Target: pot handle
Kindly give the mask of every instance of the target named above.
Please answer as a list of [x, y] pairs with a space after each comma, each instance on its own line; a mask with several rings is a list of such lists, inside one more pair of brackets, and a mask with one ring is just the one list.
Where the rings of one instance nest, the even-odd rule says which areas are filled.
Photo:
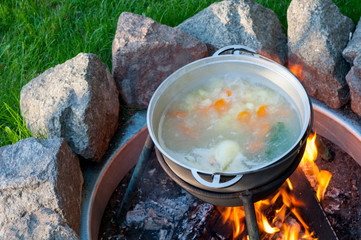
[[240, 55], [242, 50], [242, 52], [244, 52], [249, 53], [253, 55], [255, 54], [258, 55], [258, 53], [253, 49], [243, 45], [231, 45], [229, 46], [228, 46], [221, 48], [214, 53], [213, 56], [217, 56], [222, 54], [223, 53], [228, 51], [232, 51], [232, 54], [236, 55]]
[[221, 174], [218, 174], [216, 173], [211, 176], [213, 177], [212, 182], [209, 182], [202, 178], [197, 171], [198, 170], [192, 169], [191, 171], [194, 178], [201, 184], [208, 187], [213, 188], [225, 188], [230, 186], [234, 184], [240, 180], [243, 176], [242, 174], [238, 175], [237, 175], [232, 179], [226, 182], [220, 182], [221, 176]]
[[270, 58], [258, 53], [257, 51], [253, 49], [243, 45], [231, 45], [229, 46], [228, 46], [221, 48], [215, 52], [212, 56], [218, 56], [226, 52], [231, 51], [231, 54], [236, 55], [241, 55], [241, 52], [244, 52], [268, 61], [279, 64], [279, 63]]

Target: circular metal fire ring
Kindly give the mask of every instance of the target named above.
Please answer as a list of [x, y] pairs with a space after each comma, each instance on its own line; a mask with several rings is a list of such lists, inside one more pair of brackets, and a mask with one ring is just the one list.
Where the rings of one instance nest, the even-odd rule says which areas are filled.
[[[81, 221], [79, 235], [81, 239], [98, 239], [99, 228], [104, 211], [109, 200], [112, 194], [120, 182], [126, 174], [137, 162], [148, 132], [146, 126], [146, 111], [141, 111], [129, 120], [129, 126], [116, 134], [112, 141], [111, 146], [106, 155], [101, 162], [88, 164], [83, 168], [84, 184], [84, 188], [82, 196], [81, 214]], [[319, 101], [312, 99], [314, 114], [314, 120], [313, 129], [320, 135], [328, 139], [337, 145], [351, 156], [361, 166], [361, 121], [356, 118], [354, 114], [347, 111], [330, 109], [324, 104]]]

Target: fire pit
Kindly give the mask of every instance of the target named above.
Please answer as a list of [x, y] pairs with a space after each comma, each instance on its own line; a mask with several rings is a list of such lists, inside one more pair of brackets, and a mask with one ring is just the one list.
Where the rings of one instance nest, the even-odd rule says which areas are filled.
[[[107, 207], [102, 223], [100, 239], [118, 239], [124, 236], [128, 239], [158, 239], [160, 232], [168, 239], [231, 239], [233, 234], [233, 239], [243, 239], [247, 234], [244, 221], [245, 215], [242, 207], [238, 207], [226, 208], [212, 205], [199, 200], [186, 193], [184, 190], [167, 175], [159, 164], [155, 156], [152, 156], [143, 174], [138, 188], [135, 192], [132, 207], [126, 211], [126, 224], [111, 224], [113, 218], [112, 210], [117, 209], [116, 199], [122, 199], [121, 195], [123, 191], [121, 186], [118, 187]], [[271, 212], [262, 210], [268, 206], [275, 209], [287, 209], [278, 205], [282, 199], [291, 207], [293, 203], [298, 208], [292, 210], [304, 215], [303, 220], [309, 227], [309, 231], [320, 232], [315, 236], [321, 239], [336, 239], [327, 229], [327, 223], [322, 223], [323, 216], [319, 217], [317, 202], [307, 200], [307, 196], [312, 198], [313, 194], [303, 190], [311, 190], [306, 179], [300, 177], [303, 171], [298, 171], [292, 175], [291, 181], [295, 189], [303, 189], [301, 192], [302, 198], [297, 195], [292, 195], [292, 191], [288, 191], [288, 184], [282, 187], [281, 192], [271, 197], [268, 205], [268, 201], [261, 201], [256, 203], [257, 222], [262, 221], [260, 226], [262, 230], [260, 234], [262, 239], [277, 239], [275, 238], [264, 238], [268, 235], [262, 231], [264, 231], [262, 223], [267, 215], [269, 220], [268, 231], [275, 225], [274, 232], [278, 231], [276, 227], [280, 228], [281, 219], [273, 222]], [[295, 201], [291, 199], [294, 197], [301, 199], [308, 207], [303, 208]], [[291, 223], [294, 221], [287, 211], [286, 218], [286, 222]], [[282, 236], [284, 229], [275, 236]], [[276, 219], [282, 218], [282, 210]], [[237, 236], [236, 229], [242, 235]], [[126, 184], [126, 180], [123, 180], [121, 185]], [[300, 236], [304, 235], [307, 232], [302, 232]], [[165, 164], [163, 160], [160, 165]], [[166, 171], [170, 171], [169, 167]], [[275, 207], [271, 207], [274, 203]], [[308, 236], [312, 233], [308, 232]]]
[[[136, 163], [148, 132], [145, 127], [145, 112], [137, 114], [133, 120], [131, 125], [127, 128], [125, 136], [121, 133], [118, 134], [118, 139], [122, 139], [118, 146], [112, 144], [113, 150], [108, 156], [108, 160], [98, 165], [90, 166], [84, 169], [85, 185], [82, 206], [82, 218], [80, 236], [83, 239], [97, 239], [100, 224], [104, 210], [111, 196], [115, 189], [126, 174]], [[357, 147], [361, 144], [361, 124], [355, 120], [352, 113], [346, 110], [336, 110], [330, 109], [324, 104], [316, 100], [312, 99], [314, 112], [315, 116], [313, 129], [320, 135], [335, 143], [351, 156], [352, 156], [357, 163], [361, 165], [361, 148]]]

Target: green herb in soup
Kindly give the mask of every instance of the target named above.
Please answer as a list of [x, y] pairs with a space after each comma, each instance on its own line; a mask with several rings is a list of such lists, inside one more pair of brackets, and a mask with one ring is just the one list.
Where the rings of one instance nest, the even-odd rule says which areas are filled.
[[268, 158], [273, 158], [285, 152], [285, 151], [288, 150], [283, 148], [289, 145], [286, 143], [292, 139], [288, 139], [288, 135], [289, 137], [290, 135], [283, 122], [277, 122], [277, 124], [273, 126], [270, 132], [269, 148], [265, 152]]
[[181, 92], [171, 101], [161, 117], [159, 132], [160, 143], [174, 159], [188, 166], [207, 171], [238, 172], [260, 167], [285, 153], [296, 141], [301, 131], [301, 125], [298, 114], [293, 106], [292, 101], [279, 89], [250, 81], [234, 76], [216, 77], [195, 89]]

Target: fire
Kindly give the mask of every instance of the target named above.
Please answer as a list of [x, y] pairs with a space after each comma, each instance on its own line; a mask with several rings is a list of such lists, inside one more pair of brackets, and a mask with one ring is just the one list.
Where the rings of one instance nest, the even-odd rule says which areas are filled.
[[313, 187], [317, 187], [316, 197], [317, 197], [319, 201], [323, 201], [324, 195], [332, 175], [331, 173], [325, 170], [320, 171], [318, 167], [314, 162], [316, 160], [317, 156], [316, 138], [316, 134], [313, 134], [313, 136], [311, 136], [307, 139], [307, 143], [305, 153], [301, 161], [300, 166], [306, 175], [308, 179]]
[[280, 231], [280, 229], [276, 227], [271, 227], [271, 226], [268, 221], [266, 217], [262, 214], [262, 226], [264, 227], [264, 231], [271, 234], [275, 233]]
[[264, 56], [273, 60], [281, 64], [281, 61], [277, 55], [278, 54], [272, 53], [271, 53], [264, 51], [260, 51], [259, 53]]
[[299, 238], [299, 233], [300, 229], [298, 225], [292, 225], [291, 228], [288, 229], [288, 228], [285, 229], [285, 233], [286, 239], [293, 240], [298, 240]]
[[[275, 195], [271, 198], [254, 203], [259, 231], [282, 240], [295, 240], [300, 238], [305, 239], [315, 239], [307, 224], [303, 219], [297, 208], [305, 204], [301, 201], [297, 200], [292, 193], [293, 187], [291, 182], [288, 178]], [[314, 161], [317, 159], [317, 150], [315, 142], [316, 134], [314, 134], [308, 138], [305, 152], [301, 161], [300, 165], [306, 176], [316, 182], [318, 186], [316, 195], [320, 202], [322, 201], [329, 182], [332, 175], [327, 171], [320, 171]], [[248, 239], [249, 237], [243, 232], [245, 228], [245, 215], [243, 207], [230, 207], [226, 208], [219, 208], [223, 218], [223, 223], [230, 222], [232, 223], [233, 231], [233, 239]], [[286, 222], [286, 216], [290, 214], [298, 221], [290, 222]], [[271, 207], [276, 205], [276, 203], [283, 205], [276, 210]], [[268, 216], [274, 216], [271, 220]], [[272, 212], [269, 211], [271, 208]]]
[[225, 210], [223, 213], [223, 224], [224, 224], [228, 221], [230, 221], [232, 223], [233, 229], [233, 234], [234, 236], [238, 236], [244, 231], [245, 225], [243, 222], [244, 222], [245, 217], [245, 213], [242, 207], [242, 210], [241, 207], [227, 207], [229, 208], [225, 208]]
[[302, 81], [302, 65], [296, 64], [291, 65], [289, 66], [289, 70], [297, 77]]

